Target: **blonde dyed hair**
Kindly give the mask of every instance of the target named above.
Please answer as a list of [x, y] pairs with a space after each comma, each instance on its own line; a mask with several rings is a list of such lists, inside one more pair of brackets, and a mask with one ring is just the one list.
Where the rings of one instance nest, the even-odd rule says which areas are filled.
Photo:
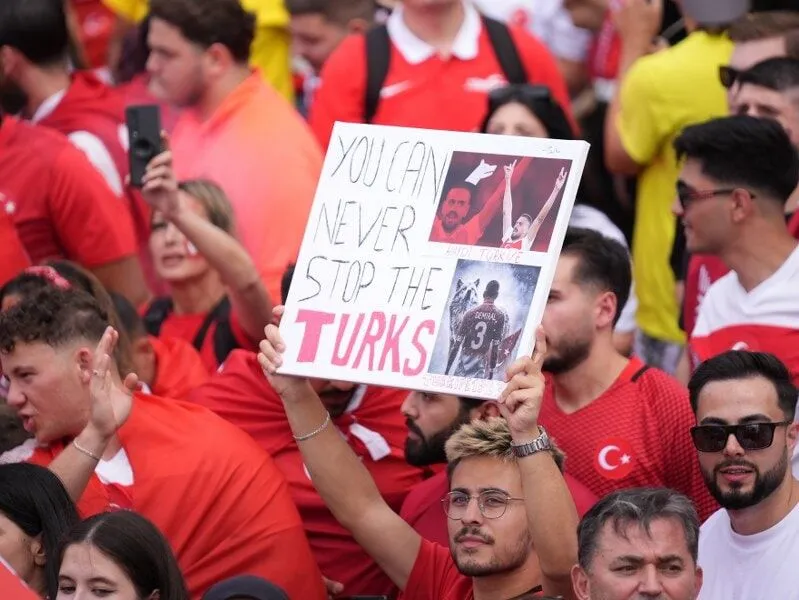
[[233, 208], [228, 197], [219, 185], [209, 180], [199, 179], [180, 181], [179, 189], [199, 202], [206, 213], [210, 222], [227, 233], [235, 237], [235, 217]]
[[[516, 463], [517, 459], [512, 448], [512, 436], [506, 420], [502, 417], [491, 417], [484, 420], [476, 420], [465, 424], [450, 437], [445, 447], [448, 464], [448, 473], [450, 477], [456, 466], [465, 459], [476, 457], [491, 457], [507, 463]], [[551, 439], [553, 448], [550, 452], [560, 471], [564, 471], [565, 455]]]

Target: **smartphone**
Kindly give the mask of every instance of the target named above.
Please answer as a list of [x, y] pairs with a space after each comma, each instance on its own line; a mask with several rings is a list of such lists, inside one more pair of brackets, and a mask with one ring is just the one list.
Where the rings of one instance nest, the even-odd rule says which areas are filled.
[[127, 107], [126, 112], [126, 121], [129, 139], [129, 151], [130, 185], [138, 188], [142, 187], [142, 180], [148, 163], [161, 152], [162, 147], [161, 130], [161, 118], [159, 105], [138, 105]]

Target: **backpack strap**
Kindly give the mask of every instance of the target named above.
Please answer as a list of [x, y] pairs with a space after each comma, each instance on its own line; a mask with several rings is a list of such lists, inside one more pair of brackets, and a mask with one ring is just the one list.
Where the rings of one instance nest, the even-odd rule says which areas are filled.
[[218, 324], [222, 322], [229, 321], [229, 317], [231, 308], [230, 302], [227, 296], [224, 296], [220, 302], [207, 314], [196, 334], [193, 340], [192, 344], [199, 352], [202, 347], [208, 332], [212, 324], [216, 323]]
[[142, 318], [144, 327], [148, 334], [155, 337], [159, 336], [162, 325], [169, 316], [173, 310], [173, 303], [171, 297], [159, 297], [151, 302]]
[[509, 84], [523, 84], [528, 82], [529, 78], [509, 29], [505, 23], [482, 15], [482, 20], [491, 44], [497, 57], [498, 61]]
[[391, 51], [391, 43], [386, 25], [379, 25], [368, 31], [365, 36], [366, 64], [367, 69], [363, 117], [364, 123], [371, 123], [376, 113], [380, 100], [380, 94], [389, 70]]
[[650, 365], [644, 365], [643, 367], [639, 369], [636, 373], [635, 372], [631, 378], [631, 382], [636, 382], [651, 368]]

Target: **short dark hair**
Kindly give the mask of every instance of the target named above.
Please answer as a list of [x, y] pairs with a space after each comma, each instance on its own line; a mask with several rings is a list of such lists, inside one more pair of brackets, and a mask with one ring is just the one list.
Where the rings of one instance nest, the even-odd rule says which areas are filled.
[[740, 74], [738, 81], [742, 84], [750, 84], [781, 92], [799, 87], [799, 60], [788, 57], [774, 57], [760, 62]]
[[158, 589], [160, 600], [187, 600], [189, 597], [184, 580], [175, 557], [168, 542], [154, 524], [142, 516], [132, 511], [125, 510], [98, 514], [81, 522], [66, 535], [59, 557], [59, 565], [63, 560], [64, 553], [70, 545], [84, 543], [89, 544], [103, 553], [125, 572], [130, 579], [139, 597], [146, 598]]
[[734, 23], [729, 29], [728, 33], [731, 40], [737, 44], [765, 39], [784, 35], [790, 31], [799, 28], [799, 12], [792, 10], [772, 10], [774, 11], [751, 12]]
[[59, 478], [46, 468], [32, 464], [20, 463], [0, 465], [0, 512], [30, 537], [40, 536], [46, 559], [44, 568], [46, 593], [50, 598], [55, 598], [58, 591], [58, 580], [59, 566], [56, 558], [62, 538], [80, 519], [76, 508]]
[[0, 351], [8, 353], [12, 351], [17, 343], [26, 343], [41, 342], [54, 347], [82, 338], [92, 342], [99, 342], [109, 322], [107, 313], [101, 309], [96, 300], [85, 292], [74, 289], [65, 290], [49, 286], [41, 289], [24, 301], [16, 305], [7, 311], [0, 313]]
[[484, 298], [488, 298], [495, 299], [498, 297], [500, 287], [499, 282], [495, 280], [492, 280], [487, 283], [483, 294]]
[[585, 514], [578, 525], [578, 563], [584, 570], [589, 571], [599, 543], [599, 538], [606, 523], [611, 523], [615, 533], [623, 537], [627, 526], [637, 524], [651, 536], [651, 526], [654, 521], [661, 519], [675, 519], [679, 521], [684, 531], [688, 549], [695, 564], [698, 556], [699, 518], [691, 500], [682, 494], [672, 490], [663, 488], [635, 488], [614, 492], [604, 497]]
[[632, 276], [629, 252], [622, 244], [593, 230], [572, 227], [567, 230], [561, 254], [575, 256], [578, 260], [573, 276], [576, 283], [580, 285], [591, 285], [603, 291], [611, 291], [617, 298], [617, 309], [614, 318], [615, 326], [628, 299], [632, 282]]
[[772, 383], [777, 394], [778, 404], [788, 420], [792, 420], [795, 415], [799, 390], [793, 382], [790, 372], [783, 362], [773, 354], [761, 352], [737, 351], [731, 350], [702, 362], [692, 376], [688, 384], [689, 396], [693, 412], [697, 412], [699, 396], [707, 384], [717, 381], [726, 381], [747, 379], [761, 377]]
[[320, 14], [328, 21], [344, 26], [354, 19], [362, 19], [370, 24], [374, 21], [376, 10], [375, 0], [285, 0], [285, 5], [290, 15], [295, 16], [310, 14]]
[[519, 218], [523, 218], [525, 219], [531, 224], [533, 223], [533, 219], [532, 216], [527, 213], [522, 213]]
[[256, 17], [244, 9], [238, 0], [150, 0], [150, 18], [164, 21], [178, 29], [187, 40], [205, 49], [217, 43], [226, 47], [237, 62], [245, 63], [249, 60], [250, 50], [255, 33]]
[[110, 296], [121, 324], [131, 341], [147, 336], [147, 332], [144, 326], [143, 320], [131, 302], [122, 295], [111, 291]]
[[703, 123], [686, 127], [673, 143], [679, 161], [684, 158], [700, 161], [703, 173], [722, 184], [750, 188], [774, 202], [778, 202], [781, 210], [799, 183], [799, 156], [784, 128], [774, 120], [741, 115], [713, 119]]
[[47, 65], [67, 60], [69, 52], [70, 38], [67, 26], [63, 0], [3, 0], [0, 4], [0, 46], [9, 46], [19, 51], [31, 62], [38, 65]]

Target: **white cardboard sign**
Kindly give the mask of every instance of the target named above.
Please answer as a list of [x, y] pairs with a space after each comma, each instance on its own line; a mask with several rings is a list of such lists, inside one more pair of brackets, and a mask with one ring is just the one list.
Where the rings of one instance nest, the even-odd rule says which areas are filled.
[[501, 136], [355, 124], [335, 124], [280, 326], [287, 348], [281, 373], [491, 399], [502, 391], [506, 367], [519, 356], [532, 352], [534, 331], [541, 320], [589, 147], [586, 142]]

